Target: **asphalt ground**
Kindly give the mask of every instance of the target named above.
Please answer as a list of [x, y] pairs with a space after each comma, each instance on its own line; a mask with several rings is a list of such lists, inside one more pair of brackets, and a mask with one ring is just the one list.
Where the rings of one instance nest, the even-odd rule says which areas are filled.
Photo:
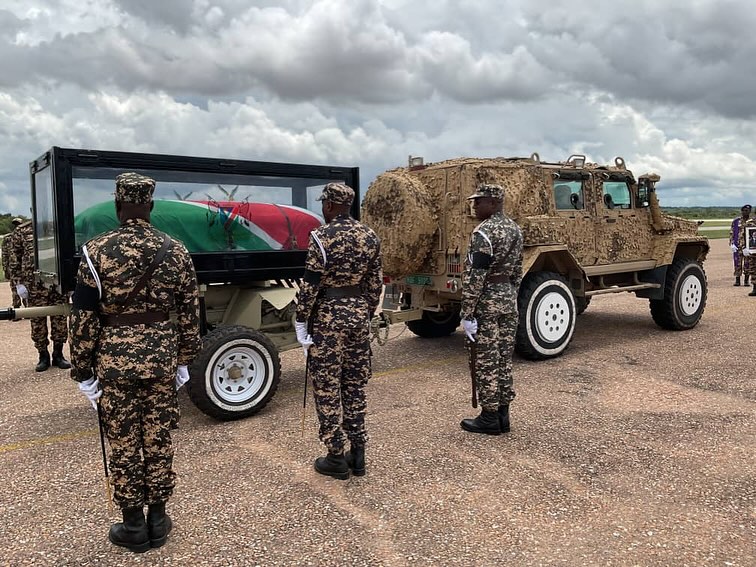
[[[652, 322], [646, 301], [629, 294], [596, 297], [579, 320], [572, 345], [561, 358], [544, 362], [515, 361], [516, 399], [512, 405], [512, 432], [497, 438], [464, 433], [458, 421], [473, 414], [462, 331], [446, 339], [422, 340], [394, 325], [388, 344], [374, 347], [374, 376], [369, 385], [367, 476], [338, 482], [315, 474], [312, 460], [324, 452], [317, 440], [316, 419], [309, 401], [304, 438], [300, 433], [304, 358], [299, 350], [282, 355], [282, 383], [273, 401], [258, 416], [234, 422], [219, 423], [199, 412], [181, 391], [182, 422], [175, 438], [178, 485], [168, 508], [176, 526], [166, 546], [137, 556], [108, 543], [108, 526], [120, 517], [107, 507], [95, 413], [63, 370], [34, 373], [36, 354], [29, 337], [29, 322], [0, 322], [0, 564], [13, 565], [672, 565], [756, 566], [756, 400], [750, 322], [756, 312], [756, 298], [747, 297], [748, 288], [733, 286], [727, 241], [718, 240], [705, 264], [710, 292], [704, 318], [695, 329], [684, 332], [661, 331]], [[10, 304], [8, 286], [2, 285], [0, 304]]]

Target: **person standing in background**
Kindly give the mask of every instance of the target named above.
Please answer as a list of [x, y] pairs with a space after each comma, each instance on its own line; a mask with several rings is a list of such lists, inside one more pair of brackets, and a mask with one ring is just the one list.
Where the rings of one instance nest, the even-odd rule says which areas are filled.
[[[68, 301], [58, 291], [42, 286], [35, 278], [35, 238], [33, 224], [31, 220], [18, 225], [12, 236], [10, 263], [10, 270], [19, 297], [31, 307], [39, 307], [64, 303]], [[62, 369], [70, 369], [71, 365], [62, 352], [68, 335], [67, 318], [63, 316], [51, 316], [49, 332], [53, 344], [52, 359], [48, 350], [49, 342], [47, 317], [31, 317], [31, 338], [39, 354], [39, 360], [35, 368], [37, 372], [45, 371], [52, 365]]]
[[17, 226], [23, 223], [22, 219], [17, 217], [12, 220], [12, 231], [4, 236], [2, 243], [2, 267], [6, 278], [9, 282], [12, 296], [12, 308], [20, 308], [22, 304], [21, 299], [18, 295], [15, 284], [11, 275], [10, 262], [11, 255], [13, 254], [12, 243], [12, 236], [14, 233]]
[[744, 285], [749, 285], [750, 263], [750, 259], [748, 255], [744, 255], [742, 251], [746, 248], [745, 235], [745, 227], [749, 219], [752, 209], [751, 204], [746, 204], [741, 207], [741, 216], [733, 219], [729, 236], [729, 244], [733, 254], [734, 274], [735, 280], [733, 286], [741, 286], [741, 276], [745, 271], [745, 278]]

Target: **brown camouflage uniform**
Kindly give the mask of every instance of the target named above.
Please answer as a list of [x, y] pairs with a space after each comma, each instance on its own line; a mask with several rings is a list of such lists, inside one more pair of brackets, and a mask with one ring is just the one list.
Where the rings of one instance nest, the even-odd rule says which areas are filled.
[[[46, 288], [35, 282], [34, 274], [35, 268], [35, 248], [34, 233], [32, 221], [28, 221], [19, 225], [13, 233], [12, 245], [13, 249], [10, 258], [10, 268], [15, 286], [22, 283], [28, 290], [27, 306], [36, 307], [63, 303], [67, 300], [57, 291]], [[47, 352], [49, 342], [48, 333], [47, 317], [36, 317], [31, 319], [31, 338], [39, 352]], [[68, 333], [66, 316], [51, 316], [50, 321], [50, 336], [54, 345], [61, 347], [66, 342]]]
[[[72, 379], [83, 382], [96, 374], [102, 388], [100, 402], [103, 424], [111, 449], [110, 467], [115, 501], [123, 509], [166, 501], [171, 494], [176, 480], [172, 469], [173, 451], [170, 430], [177, 426], [179, 411], [174, 379], [178, 365], [189, 365], [200, 349], [198, 287], [191, 257], [183, 244], [175, 240], [137, 297], [122, 311], [124, 302], [156, 255], [164, 240], [164, 234], [143, 219], [127, 219], [119, 228], [94, 238], [85, 245], [86, 256], [80, 263], [71, 321]], [[135, 174], [122, 174], [117, 179], [116, 199], [139, 203], [148, 187], [150, 200], [155, 181]], [[107, 316], [117, 314], [163, 314], [171, 311], [177, 314], [176, 322], [167, 321], [113, 325]]]
[[12, 296], [12, 307], [16, 308], [21, 307], [21, 298], [18, 296], [11, 272], [10, 260], [13, 253], [12, 238], [15, 231], [15, 225], [14, 230], [7, 234], [5, 236], [2, 242], [2, 247], [1, 251], [2, 255], [2, 268], [6, 278], [9, 282]]
[[[299, 292], [297, 314], [297, 321], [307, 321], [314, 344], [309, 349], [308, 361], [316, 408], [320, 423], [319, 438], [333, 455], [343, 455], [347, 437], [352, 444], [360, 446], [367, 442], [368, 436], [365, 425], [366, 404], [365, 387], [371, 375], [369, 327], [370, 320], [378, 306], [382, 287], [381, 259], [379, 239], [371, 229], [344, 213], [312, 232], [309, 242], [305, 276]], [[354, 196], [353, 190], [342, 184], [336, 186], [349, 189], [350, 196], [329, 195], [328, 199], [338, 204], [348, 204]], [[328, 296], [346, 291], [344, 297]]]
[[[508, 405], [515, 397], [512, 372], [512, 358], [518, 321], [517, 296], [522, 277], [522, 263], [523, 235], [517, 224], [503, 213], [499, 212], [480, 223], [472, 233], [462, 281], [463, 287], [461, 314], [462, 319], [476, 319], [478, 324], [476, 343], [477, 350], [476, 371], [479, 398], [481, 407], [488, 411], [496, 411], [500, 405]], [[476, 259], [490, 257], [490, 265], [486, 267], [477, 267]], [[498, 283], [490, 283], [488, 279], [504, 279], [509, 281]]]

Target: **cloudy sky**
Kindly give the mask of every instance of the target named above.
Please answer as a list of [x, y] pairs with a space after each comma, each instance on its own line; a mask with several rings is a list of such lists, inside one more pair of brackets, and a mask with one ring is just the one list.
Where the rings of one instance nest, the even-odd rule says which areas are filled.
[[361, 167], [362, 189], [382, 170], [406, 164], [409, 153], [433, 161], [462, 156], [525, 156], [537, 151], [547, 161], [560, 161], [575, 153], [585, 153], [590, 161], [609, 163], [621, 155], [637, 174], [653, 170], [661, 175], [660, 196], [663, 205], [738, 205], [756, 198], [756, 7], [750, 0], [434, 0], [278, 0], [0, 0], [0, 213], [29, 211], [28, 162], [52, 146], [338, 165]]

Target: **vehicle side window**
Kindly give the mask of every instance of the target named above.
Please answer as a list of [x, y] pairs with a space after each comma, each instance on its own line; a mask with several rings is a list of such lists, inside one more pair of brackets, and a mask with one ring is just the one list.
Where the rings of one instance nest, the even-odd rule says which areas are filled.
[[582, 181], [574, 181], [559, 179], [554, 179], [553, 191], [555, 203], [557, 210], [580, 210], [584, 209], [584, 202], [582, 185]]
[[603, 199], [605, 208], [610, 209], [618, 208], [619, 209], [630, 209], [632, 205], [630, 191], [627, 185], [624, 181], [607, 181], [603, 183]]

